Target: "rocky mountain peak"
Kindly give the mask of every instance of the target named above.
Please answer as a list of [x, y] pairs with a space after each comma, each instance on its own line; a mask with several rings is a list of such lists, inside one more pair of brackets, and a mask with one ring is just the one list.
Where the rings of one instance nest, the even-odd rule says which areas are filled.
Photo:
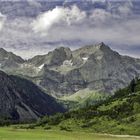
[[101, 58], [104, 59], [106, 59], [106, 61], [112, 61], [112, 59], [119, 59], [120, 57], [119, 53], [115, 51], [114, 51], [107, 45], [102, 42], [96, 45], [95, 46], [95, 51], [91, 54], [96, 58], [94, 59], [101, 60]]
[[21, 57], [16, 55], [11, 52], [9, 52], [2, 48], [0, 48], [0, 69], [6, 70], [10, 70], [11, 68], [14, 69], [12, 68], [17, 68], [19, 65], [24, 63], [25, 62]]
[[53, 66], [62, 65], [65, 60], [67, 60], [71, 59], [72, 55], [72, 50], [71, 52], [70, 48], [63, 47], [59, 47], [45, 55], [36, 56], [29, 60], [28, 59], [28, 63], [32, 64], [38, 67], [42, 65]]
[[111, 50], [109, 46], [108, 46], [103, 42], [102, 42], [98, 44], [97, 43], [97, 47], [101, 50]]
[[60, 55], [64, 55], [62, 56], [66, 58], [64, 59], [69, 59], [67, 60], [71, 59], [72, 55], [72, 53], [70, 49], [71, 48], [62, 47], [58, 47], [60, 48], [57, 48], [53, 51], [52, 52], [53, 56], [56, 57], [57, 57], [58, 54], [60, 58]]
[[[73, 94], [77, 91], [86, 88], [90, 88], [90, 89], [108, 93], [113, 93], [117, 89], [125, 87], [137, 74], [140, 74], [140, 61], [130, 57], [123, 57], [118, 53], [114, 51], [108, 46], [104, 42], [94, 45], [88, 45], [73, 51], [68, 48], [63, 47], [57, 48], [45, 55], [36, 56], [23, 64], [28, 65], [20, 68], [22, 69], [18, 69], [20, 73], [31, 77], [31, 75], [39, 77], [35, 79], [36, 83], [47, 90], [51, 94], [57, 96], [68, 94]], [[11, 62], [7, 61], [9, 62], [5, 63], [5, 66], [10, 66]]]
[[82, 66], [80, 65], [82, 65], [90, 59], [92, 60], [93, 59], [99, 61], [97, 60], [101, 60], [105, 58], [106, 59], [108, 59], [109, 56], [112, 56], [117, 53], [115, 52], [108, 47], [107, 45], [102, 42], [100, 43], [95, 45], [91, 45], [85, 46], [74, 51], [73, 50], [73, 54], [74, 60], [73, 58], [74, 64]]
[[74, 55], [76, 55], [89, 54], [87, 55], [93, 54], [98, 51], [102, 51], [103, 52], [108, 51], [112, 51], [109, 46], [108, 46], [102, 42], [101, 43], [94, 45], [88, 45], [78, 49], [73, 52]]
[[19, 77], [17, 76], [8, 75], [5, 73], [1, 71], [0, 72], [0, 117], [6, 118], [10, 120], [23, 121], [33, 120], [38, 118], [39, 117], [44, 115], [48, 115], [53, 114], [57, 112], [61, 112], [64, 111], [63, 107], [60, 106], [55, 100], [55, 99], [50, 96], [42, 91], [42, 90], [30, 81], [27, 80]]
[[0, 49], [0, 59], [3, 59], [8, 56], [8, 53], [5, 49], [1, 48]]
[[1, 48], [0, 49], [0, 53], [7, 53], [7, 51], [5, 49]]
[[21, 62], [25, 62], [24, 61], [20, 56], [18, 56], [11, 52], [9, 52], [2, 48], [0, 48], [0, 57], [1, 59], [5, 59], [5, 56], [8, 60], [8, 58], [16, 60]]
[[48, 65], [52, 66], [53, 65], [62, 65], [65, 60], [67, 60], [71, 59], [72, 55], [72, 53], [70, 49], [69, 48], [59, 47], [61, 48], [57, 48], [53, 51], [48, 54], [49, 60], [49, 61]]

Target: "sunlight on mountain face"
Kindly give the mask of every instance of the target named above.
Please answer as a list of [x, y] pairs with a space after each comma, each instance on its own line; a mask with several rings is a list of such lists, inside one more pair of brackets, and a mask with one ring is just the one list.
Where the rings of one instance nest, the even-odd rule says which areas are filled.
[[120, 52], [120, 53], [130, 55], [135, 57], [139, 57], [139, 47], [140, 39], [139, 41], [140, 34], [139, 29], [140, 31], [140, 2], [135, 0], [121, 1], [95, 0], [72, 1], [72, 0], [65, 1], [61, 0], [55, 1], [36, 1], [32, 0], [24, 1], [17, 0], [15, 1], [0, 1], [0, 38], [0, 46], [5, 48], [10, 51], [13, 51], [17, 54], [25, 58], [28, 58], [38, 54], [45, 54], [49, 51], [59, 46], [67, 46], [75, 49], [88, 44], [98, 43], [103, 41], [110, 45], [114, 49]]

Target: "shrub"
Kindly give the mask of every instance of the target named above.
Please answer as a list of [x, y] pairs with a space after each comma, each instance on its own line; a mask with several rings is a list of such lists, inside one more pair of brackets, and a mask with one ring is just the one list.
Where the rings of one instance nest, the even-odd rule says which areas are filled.
[[47, 125], [44, 127], [44, 130], [48, 130], [52, 128], [51, 127]]
[[62, 125], [60, 125], [60, 130], [67, 131], [72, 131], [70, 127]]
[[35, 129], [35, 125], [29, 125], [25, 128], [28, 129]]

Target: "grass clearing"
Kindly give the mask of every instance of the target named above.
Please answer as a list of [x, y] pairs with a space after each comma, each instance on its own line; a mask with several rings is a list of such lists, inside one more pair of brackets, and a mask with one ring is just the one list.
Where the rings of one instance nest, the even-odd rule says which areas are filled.
[[79, 132], [81, 131], [74, 132], [70, 132], [55, 130], [51, 130], [35, 129], [31, 130], [23, 129], [16, 129], [9, 127], [10, 128], [3, 127], [5, 128], [0, 128], [0, 140], [140, 140], [140, 138], [138, 137], [121, 136], [105, 135], [96, 134], [87, 132]]

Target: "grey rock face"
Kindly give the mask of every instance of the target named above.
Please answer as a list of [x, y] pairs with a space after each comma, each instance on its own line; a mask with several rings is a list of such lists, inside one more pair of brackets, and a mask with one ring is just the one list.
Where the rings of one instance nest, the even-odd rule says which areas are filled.
[[68, 60], [71, 59], [72, 55], [72, 53], [70, 49], [68, 48], [61, 47], [54, 50], [55, 51], [50, 52], [46, 55], [38, 56], [36, 56], [28, 61], [28, 63], [34, 64], [35, 66], [39, 66], [43, 64], [45, 64], [49, 66], [62, 65], [64, 60]]
[[46, 71], [45, 69], [43, 73], [41, 76], [39, 84], [41, 86], [47, 90], [47, 92], [54, 96], [59, 97], [71, 94], [77, 92], [78, 90], [86, 88], [86, 83], [84, 79], [82, 77], [81, 73], [76, 69], [67, 73], [68, 74], [64, 75], [56, 71], [50, 70], [49, 71], [47, 67]]
[[115, 91], [128, 85], [132, 79], [140, 74], [140, 59], [137, 59], [126, 56], [122, 56], [118, 53], [112, 50], [106, 45], [103, 43], [99, 43], [101, 44], [86, 46], [76, 50], [72, 51], [68, 48], [60, 47], [49, 53], [45, 55], [40, 56], [36, 56], [33, 58], [22, 64], [14, 71], [12, 73], [16, 73], [21, 74], [27, 77], [32, 80], [38, 85], [45, 89], [48, 93], [54, 96], [59, 97], [67, 95], [71, 95], [80, 90], [87, 88], [101, 92], [112, 94]]
[[[127, 86], [128, 83], [135, 77], [140, 74], [140, 60], [138, 59], [133, 58], [119, 55], [118, 53], [112, 50], [107, 46], [103, 43], [100, 43], [100, 44], [92, 46], [87, 46], [79, 49], [72, 52], [71, 51], [72, 55], [69, 60], [72, 63], [65, 66], [60, 63], [53, 66], [46, 65], [44, 69], [46, 70], [42, 72], [40, 81], [38, 84], [44, 87], [53, 95], [58, 96], [69, 95], [73, 94], [79, 90], [86, 88], [93, 90], [100, 91], [98, 92], [112, 93], [118, 89]], [[66, 61], [68, 59], [62, 59], [62, 61]], [[59, 56], [61, 56], [61, 53], [58, 53]]]
[[0, 48], [0, 69], [6, 69], [4, 70], [12, 68], [13, 69], [18, 68], [19, 64], [25, 63], [24, 62], [24, 61], [21, 57], [17, 56], [11, 52], [8, 52], [2, 48]]
[[13, 120], [18, 121], [23, 121], [25, 122], [37, 119], [39, 117], [47, 114], [48, 115], [58, 112], [63, 112], [64, 110], [60, 105], [56, 103], [55, 99], [45, 93], [39, 88], [36, 85], [29, 81], [18, 77], [16, 76], [10, 76], [0, 71], [0, 118], [5, 118], [10, 120], [13, 121]]

